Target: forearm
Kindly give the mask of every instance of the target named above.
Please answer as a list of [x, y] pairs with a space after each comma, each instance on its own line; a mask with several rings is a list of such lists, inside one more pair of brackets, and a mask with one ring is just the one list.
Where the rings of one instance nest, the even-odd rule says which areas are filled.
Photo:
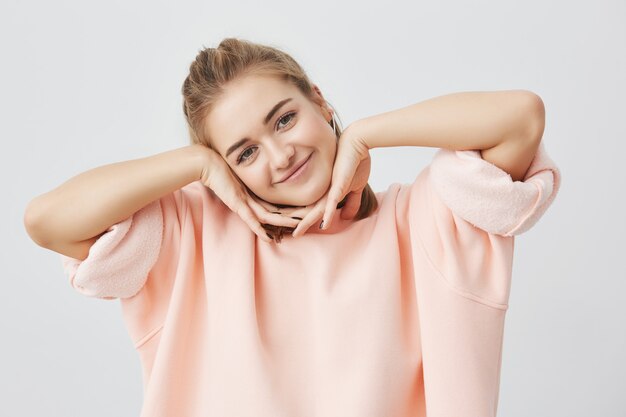
[[30, 236], [39, 244], [43, 246], [49, 242], [79, 242], [93, 237], [105, 231], [112, 225], [127, 218], [151, 202], [192, 182], [200, 179], [203, 167], [201, 161], [203, 150], [196, 145], [191, 145], [143, 158], [115, 163], [95, 168], [75, 176], [51, 191], [34, 198], [28, 205], [25, 216], [25, 221]]
[[368, 117], [355, 122], [357, 135], [370, 148], [404, 146], [419, 146], [445, 148], [452, 150], [484, 150], [492, 148], [507, 140], [526, 137], [536, 131], [539, 97], [528, 90], [508, 90], [504, 91], [462, 92], [445, 95], [433, 98], [396, 110]]

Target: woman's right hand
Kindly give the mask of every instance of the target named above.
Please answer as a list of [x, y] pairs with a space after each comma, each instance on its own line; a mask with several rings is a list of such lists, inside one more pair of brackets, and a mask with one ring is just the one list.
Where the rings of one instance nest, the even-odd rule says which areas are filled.
[[200, 181], [214, 192], [232, 211], [239, 215], [259, 238], [270, 243], [272, 240], [261, 223], [294, 228], [299, 224], [300, 220], [281, 214], [274, 213], [272, 207], [252, 194], [248, 192], [247, 188], [233, 172], [230, 167], [218, 153], [208, 147], [204, 147], [206, 157], [202, 158], [203, 164]]

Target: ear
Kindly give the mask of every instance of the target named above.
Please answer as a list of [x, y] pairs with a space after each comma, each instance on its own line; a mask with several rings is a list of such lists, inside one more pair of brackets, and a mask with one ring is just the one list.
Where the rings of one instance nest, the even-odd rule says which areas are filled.
[[332, 108], [328, 104], [324, 98], [322, 93], [320, 89], [316, 84], [312, 84], [313, 92], [313, 101], [320, 106], [323, 114], [328, 120], [330, 122], [331, 117], [332, 119], [333, 112]]
[[317, 84], [312, 83], [312, 87], [315, 98], [315, 101], [319, 104], [320, 104], [326, 101], [325, 100], [321, 91]]

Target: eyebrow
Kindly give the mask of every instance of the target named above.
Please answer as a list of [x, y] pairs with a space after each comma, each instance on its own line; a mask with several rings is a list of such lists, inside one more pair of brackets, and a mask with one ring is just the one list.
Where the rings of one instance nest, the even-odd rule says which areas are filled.
[[[271, 109], [266, 116], [264, 120], [264, 126], [271, 120], [274, 115], [283, 105], [292, 100], [292, 98], [288, 98], [280, 101], [275, 105]], [[244, 138], [239, 140], [229, 147], [226, 153], [226, 158], [234, 151], [238, 148], [244, 145], [250, 138]]]

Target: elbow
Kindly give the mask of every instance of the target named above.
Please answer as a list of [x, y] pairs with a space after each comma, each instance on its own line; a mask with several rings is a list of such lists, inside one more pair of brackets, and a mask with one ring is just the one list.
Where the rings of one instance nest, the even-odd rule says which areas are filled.
[[36, 244], [42, 247], [46, 247], [47, 243], [45, 239], [43, 239], [41, 231], [41, 217], [37, 213], [33, 205], [34, 200], [32, 200], [27, 206], [24, 212], [23, 219], [23, 224], [28, 235]]
[[27, 209], [25, 213], [24, 212], [23, 222], [25, 229], [28, 235], [37, 245], [42, 246], [42, 241], [39, 236], [37, 232], [37, 221], [34, 215]]
[[524, 123], [525, 129], [524, 138], [533, 142], [537, 143], [541, 141], [545, 127], [545, 106], [541, 97], [535, 93], [530, 91], [524, 90], [524, 117], [525, 121]]

